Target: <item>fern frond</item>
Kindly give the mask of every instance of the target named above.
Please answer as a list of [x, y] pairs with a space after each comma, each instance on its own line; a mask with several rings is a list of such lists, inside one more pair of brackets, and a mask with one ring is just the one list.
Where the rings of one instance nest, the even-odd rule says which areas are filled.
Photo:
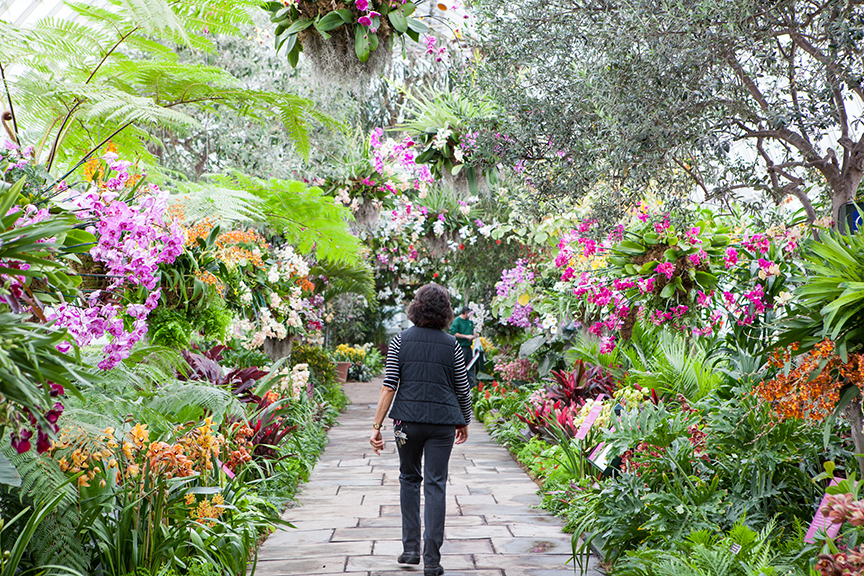
[[185, 183], [177, 186], [178, 196], [182, 197], [187, 222], [197, 222], [209, 217], [217, 221], [232, 222], [248, 221], [260, 216], [260, 199], [252, 193], [240, 189], [202, 183]]
[[261, 213], [284, 237], [302, 253], [315, 253], [319, 259], [337, 263], [357, 264], [360, 260], [360, 243], [357, 237], [350, 233], [349, 222], [351, 214], [345, 207], [337, 204], [318, 187], [310, 188], [303, 183], [272, 179], [267, 181], [236, 173], [229, 176], [212, 177], [214, 182], [226, 189], [244, 190], [261, 199]]
[[377, 296], [375, 290], [374, 274], [370, 266], [364, 262], [355, 264], [337, 263], [322, 261], [312, 268], [311, 275], [327, 277], [328, 282], [323, 294], [325, 303], [342, 294], [350, 293], [363, 295], [373, 307], [377, 302]]
[[160, 388], [156, 396], [145, 404], [152, 409], [163, 414], [178, 416], [188, 412], [190, 407], [200, 408], [203, 413], [212, 413], [217, 419], [223, 415], [240, 418], [245, 415], [245, 409], [230, 390], [205, 383], [193, 382], [174, 382]]
[[63, 503], [54, 511], [45, 518], [32, 537], [28, 548], [36, 566], [57, 565], [67, 566], [85, 574], [90, 573], [90, 556], [83, 542], [78, 536], [79, 517], [77, 504], [78, 496], [76, 488], [68, 483], [66, 474], [62, 472], [53, 460], [31, 451], [24, 454], [18, 454], [12, 449], [8, 438], [4, 438], [0, 444], [0, 451], [10, 459], [17, 469], [22, 481], [19, 493], [33, 500], [39, 500], [56, 495], [60, 492], [64, 494]]
[[166, 32], [175, 34], [182, 38], [184, 43], [189, 43], [189, 38], [184, 27], [167, 0], [109, 0], [111, 4], [120, 8], [120, 12], [127, 16], [127, 18], [143, 28], [146, 33], [155, 36], [159, 36]]

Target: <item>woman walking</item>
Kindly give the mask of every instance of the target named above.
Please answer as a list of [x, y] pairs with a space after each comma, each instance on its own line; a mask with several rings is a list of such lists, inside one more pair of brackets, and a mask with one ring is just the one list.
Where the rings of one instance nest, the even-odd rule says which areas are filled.
[[[408, 317], [415, 325], [393, 338], [388, 349], [384, 381], [379, 397], [370, 443], [376, 454], [385, 446], [380, 429], [387, 414], [394, 420], [394, 435], [400, 459], [400, 494], [403, 552], [397, 560], [402, 564], [419, 564], [421, 555], [420, 486], [423, 482], [425, 502], [423, 545], [424, 576], [440, 576], [445, 572], [440, 563], [440, 548], [443, 542], [449, 457], [454, 444], [461, 444], [467, 440], [471, 411], [468, 380], [461, 348], [454, 337], [444, 332], [454, 318], [448, 291], [433, 282], [420, 288], [408, 309]], [[421, 475], [421, 457], [425, 464]]]

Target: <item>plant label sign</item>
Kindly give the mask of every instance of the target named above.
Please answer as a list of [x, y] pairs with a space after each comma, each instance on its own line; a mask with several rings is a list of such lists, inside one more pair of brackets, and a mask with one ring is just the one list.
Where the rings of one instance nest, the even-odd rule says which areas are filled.
[[585, 439], [590, 429], [599, 416], [603, 408], [603, 404], [601, 402], [597, 402], [592, 407], [585, 419], [576, 433], [575, 438], [581, 440]]
[[[830, 518], [822, 515], [821, 508], [827, 504], [827, 494], [825, 494], [822, 499], [805, 536], [804, 541], [810, 543], [815, 543], [817, 533], [823, 531], [828, 537], [832, 538], [836, 537], [839, 532], [841, 527], [841, 523], [835, 523], [831, 522]], [[830, 482], [829, 487], [838, 484], [841, 479], [835, 478]]]

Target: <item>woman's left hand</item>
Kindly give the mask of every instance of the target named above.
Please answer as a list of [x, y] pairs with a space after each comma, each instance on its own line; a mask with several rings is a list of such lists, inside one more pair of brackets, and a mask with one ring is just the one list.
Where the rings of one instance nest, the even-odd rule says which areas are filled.
[[384, 442], [381, 431], [380, 429], [373, 431], [369, 441], [376, 455], [380, 455], [380, 450], [384, 449]]

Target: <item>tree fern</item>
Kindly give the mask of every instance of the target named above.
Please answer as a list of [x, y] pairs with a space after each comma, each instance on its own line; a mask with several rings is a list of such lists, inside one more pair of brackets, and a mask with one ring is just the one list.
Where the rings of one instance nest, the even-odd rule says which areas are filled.
[[160, 388], [156, 396], [145, 403], [148, 407], [159, 413], [174, 416], [178, 422], [186, 420], [191, 416], [195, 419], [201, 415], [192, 413], [196, 411], [213, 414], [215, 420], [220, 420], [223, 415], [239, 418], [245, 417], [245, 409], [230, 390], [205, 383], [195, 382], [173, 382]]
[[225, 188], [244, 190], [257, 196], [261, 201], [260, 209], [268, 222], [302, 253], [315, 253], [319, 259], [339, 263], [358, 263], [360, 259], [360, 241], [350, 233], [348, 222], [352, 215], [344, 206], [337, 205], [331, 197], [325, 196], [320, 188], [308, 188], [304, 183], [272, 179], [264, 180], [235, 173], [230, 176], [213, 178], [215, 182]]
[[201, 221], [208, 218], [216, 222], [232, 223], [246, 221], [260, 217], [260, 199], [253, 194], [241, 189], [231, 188], [205, 182], [195, 183], [185, 183], [177, 186], [177, 194], [172, 200], [176, 199], [184, 208], [186, 221], [190, 223]]
[[325, 303], [342, 294], [349, 293], [359, 294], [365, 297], [368, 302], [374, 306], [377, 301], [374, 276], [371, 268], [366, 263], [348, 264], [324, 261], [312, 268], [311, 274], [315, 276], [324, 276], [329, 280], [323, 291]]
[[[61, 492], [65, 495], [62, 503], [50, 514], [43, 521], [34, 534], [28, 549], [36, 566], [59, 565], [70, 567], [84, 574], [90, 574], [90, 555], [78, 534], [79, 517], [77, 503], [77, 490], [67, 482], [67, 476], [51, 458], [36, 454], [32, 451], [19, 455], [11, 448], [8, 438], [4, 438], [0, 446], [0, 451], [12, 460], [22, 479], [22, 484], [19, 490], [23, 498], [36, 501], [53, 496]], [[56, 573], [49, 570], [46, 574]]]
[[308, 122], [325, 120], [307, 100], [286, 93], [244, 89], [235, 78], [216, 66], [179, 64], [171, 45], [184, 44], [196, 50], [213, 50], [211, 34], [240, 34], [240, 26], [252, 24], [248, 11], [258, 9], [257, 3], [247, 0], [211, 0], [202, 2], [158, 0], [107, 0], [101, 7], [82, 2], [67, 3], [79, 19], [74, 22], [53, 18], [43, 20], [28, 28], [17, 28], [2, 21], [0, 27], [5, 42], [0, 47], [0, 64], [17, 64], [22, 70], [8, 81], [20, 126], [27, 126], [27, 143], [38, 143], [39, 160], [48, 162], [49, 168], [74, 165], [84, 152], [110, 136], [120, 154], [152, 163], [154, 159], [142, 144], [157, 144], [154, 135], [164, 128], [182, 131], [199, 124], [190, 113], [197, 109], [228, 108], [243, 116], [269, 125], [280, 121], [302, 155], [309, 155]]

